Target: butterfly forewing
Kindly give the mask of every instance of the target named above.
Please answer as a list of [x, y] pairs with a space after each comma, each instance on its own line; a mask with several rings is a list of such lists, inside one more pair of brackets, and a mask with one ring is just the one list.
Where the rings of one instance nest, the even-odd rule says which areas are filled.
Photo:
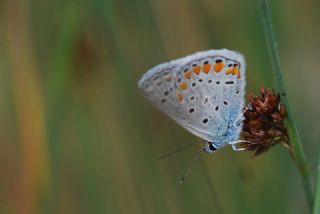
[[235, 52], [224, 49], [222, 50], [212, 50], [196, 53], [192, 55], [159, 65], [148, 71], [139, 82], [139, 86], [147, 97], [161, 110], [182, 126], [197, 136], [209, 142], [216, 142], [217, 146], [222, 146], [228, 141], [237, 140], [241, 128], [241, 124], [234, 129], [230, 129], [241, 117], [241, 113], [243, 106], [245, 79], [245, 64], [242, 55]]

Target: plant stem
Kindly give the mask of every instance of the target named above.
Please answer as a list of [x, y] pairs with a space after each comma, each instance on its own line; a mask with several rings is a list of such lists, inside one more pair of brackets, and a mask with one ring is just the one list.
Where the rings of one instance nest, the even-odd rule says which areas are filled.
[[320, 158], [319, 158], [318, 162], [317, 178], [316, 191], [314, 201], [313, 214], [317, 214], [320, 213]]
[[269, 10], [268, 4], [268, 0], [261, 0], [262, 14], [262, 19], [264, 27], [265, 36], [266, 38], [270, 56], [272, 62], [272, 66], [278, 88], [282, 97], [282, 99], [286, 107], [288, 116], [287, 119], [287, 126], [290, 139], [290, 143], [293, 149], [295, 157], [295, 162], [300, 172], [307, 202], [309, 207], [310, 212], [312, 210], [313, 202], [313, 192], [311, 178], [308, 165], [302, 147], [299, 135], [293, 117], [287, 97], [283, 79], [281, 66], [275, 38], [272, 25], [271, 16]]

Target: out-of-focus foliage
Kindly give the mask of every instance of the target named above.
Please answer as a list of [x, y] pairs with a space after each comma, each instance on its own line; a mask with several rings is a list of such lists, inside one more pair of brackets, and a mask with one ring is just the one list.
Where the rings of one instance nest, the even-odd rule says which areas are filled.
[[[287, 151], [279, 146], [253, 160], [251, 153], [237, 153], [225, 148], [210, 156], [206, 155], [196, 164], [189, 177], [182, 185], [177, 184], [197, 148], [191, 149], [164, 160], [156, 160], [157, 156], [199, 140], [162, 115], [144, 99], [137, 90], [137, 81], [145, 71], [158, 63], [189, 54], [200, 50], [226, 48], [240, 51], [246, 56], [247, 68], [247, 91], [257, 93], [261, 86], [274, 87], [270, 63], [261, 25], [258, 1], [252, 0], [118, 0], [67, 1], [39, 0], [5, 0], [0, 3], [0, 194], [0, 213], [218, 213], [220, 209], [225, 213], [305, 213], [307, 209], [298, 172]], [[289, 0], [275, 1], [271, 1], [275, 27], [289, 96], [311, 169], [315, 168], [319, 140], [320, 102], [318, 93], [320, 88], [319, 58], [320, 42], [319, 12], [320, 5], [318, 1]]]

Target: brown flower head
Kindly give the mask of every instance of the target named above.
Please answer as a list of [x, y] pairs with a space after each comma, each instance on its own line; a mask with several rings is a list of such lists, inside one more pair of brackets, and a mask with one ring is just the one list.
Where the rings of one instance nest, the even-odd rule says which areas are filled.
[[249, 101], [248, 108], [244, 111], [243, 132], [243, 137], [246, 142], [240, 144], [239, 147], [246, 150], [255, 151], [254, 156], [259, 155], [267, 151], [272, 147], [277, 144], [282, 144], [291, 151], [288, 137], [287, 130], [284, 124], [284, 120], [286, 117], [286, 111], [285, 107], [281, 102], [280, 95], [275, 93], [272, 89], [266, 88], [261, 88], [261, 95], [257, 96], [253, 95], [249, 96]]

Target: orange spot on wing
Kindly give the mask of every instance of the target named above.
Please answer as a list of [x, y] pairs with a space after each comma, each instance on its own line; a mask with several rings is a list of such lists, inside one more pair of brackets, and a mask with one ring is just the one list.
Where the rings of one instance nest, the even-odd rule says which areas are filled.
[[193, 67], [193, 72], [198, 75], [200, 73], [201, 69], [201, 67], [200, 66], [197, 66]]
[[186, 90], [187, 88], [187, 84], [185, 82], [181, 82], [180, 84], [179, 82], [179, 88], [182, 90]]
[[238, 71], [237, 76], [239, 80], [241, 75], [240, 74], [240, 69], [238, 69]]
[[205, 64], [203, 67], [203, 71], [208, 74], [210, 70], [211, 66], [211, 64]]
[[233, 67], [229, 68], [228, 68], [225, 73], [226, 75], [231, 74], [233, 74]]
[[177, 93], [176, 95], [177, 97], [177, 99], [180, 103], [183, 99], [183, 94], [181, 93]]
[[233, 73], [231, 74], [235, 75], [239, 73], [239, 67], [236, 65], [233, 69]]
[[230, 74], [235, 75], [237, 74], [239, 79], [240, 77], [239, 69], [238, 65], [233, 66], [235, 67], [231, 67], [226, 70], [226, 75]]
[[184, 73], [185, 80], [186, 79], [190, 79], [192, 75], [192, 72], [190, 71], [188, 71]]
[[214, 66], [215, 73], [216, 71], [217, 73], [221, 71], [223, 68], [225, 64], [222, 62], [218, 62], [220, 63], [216, 63]]

